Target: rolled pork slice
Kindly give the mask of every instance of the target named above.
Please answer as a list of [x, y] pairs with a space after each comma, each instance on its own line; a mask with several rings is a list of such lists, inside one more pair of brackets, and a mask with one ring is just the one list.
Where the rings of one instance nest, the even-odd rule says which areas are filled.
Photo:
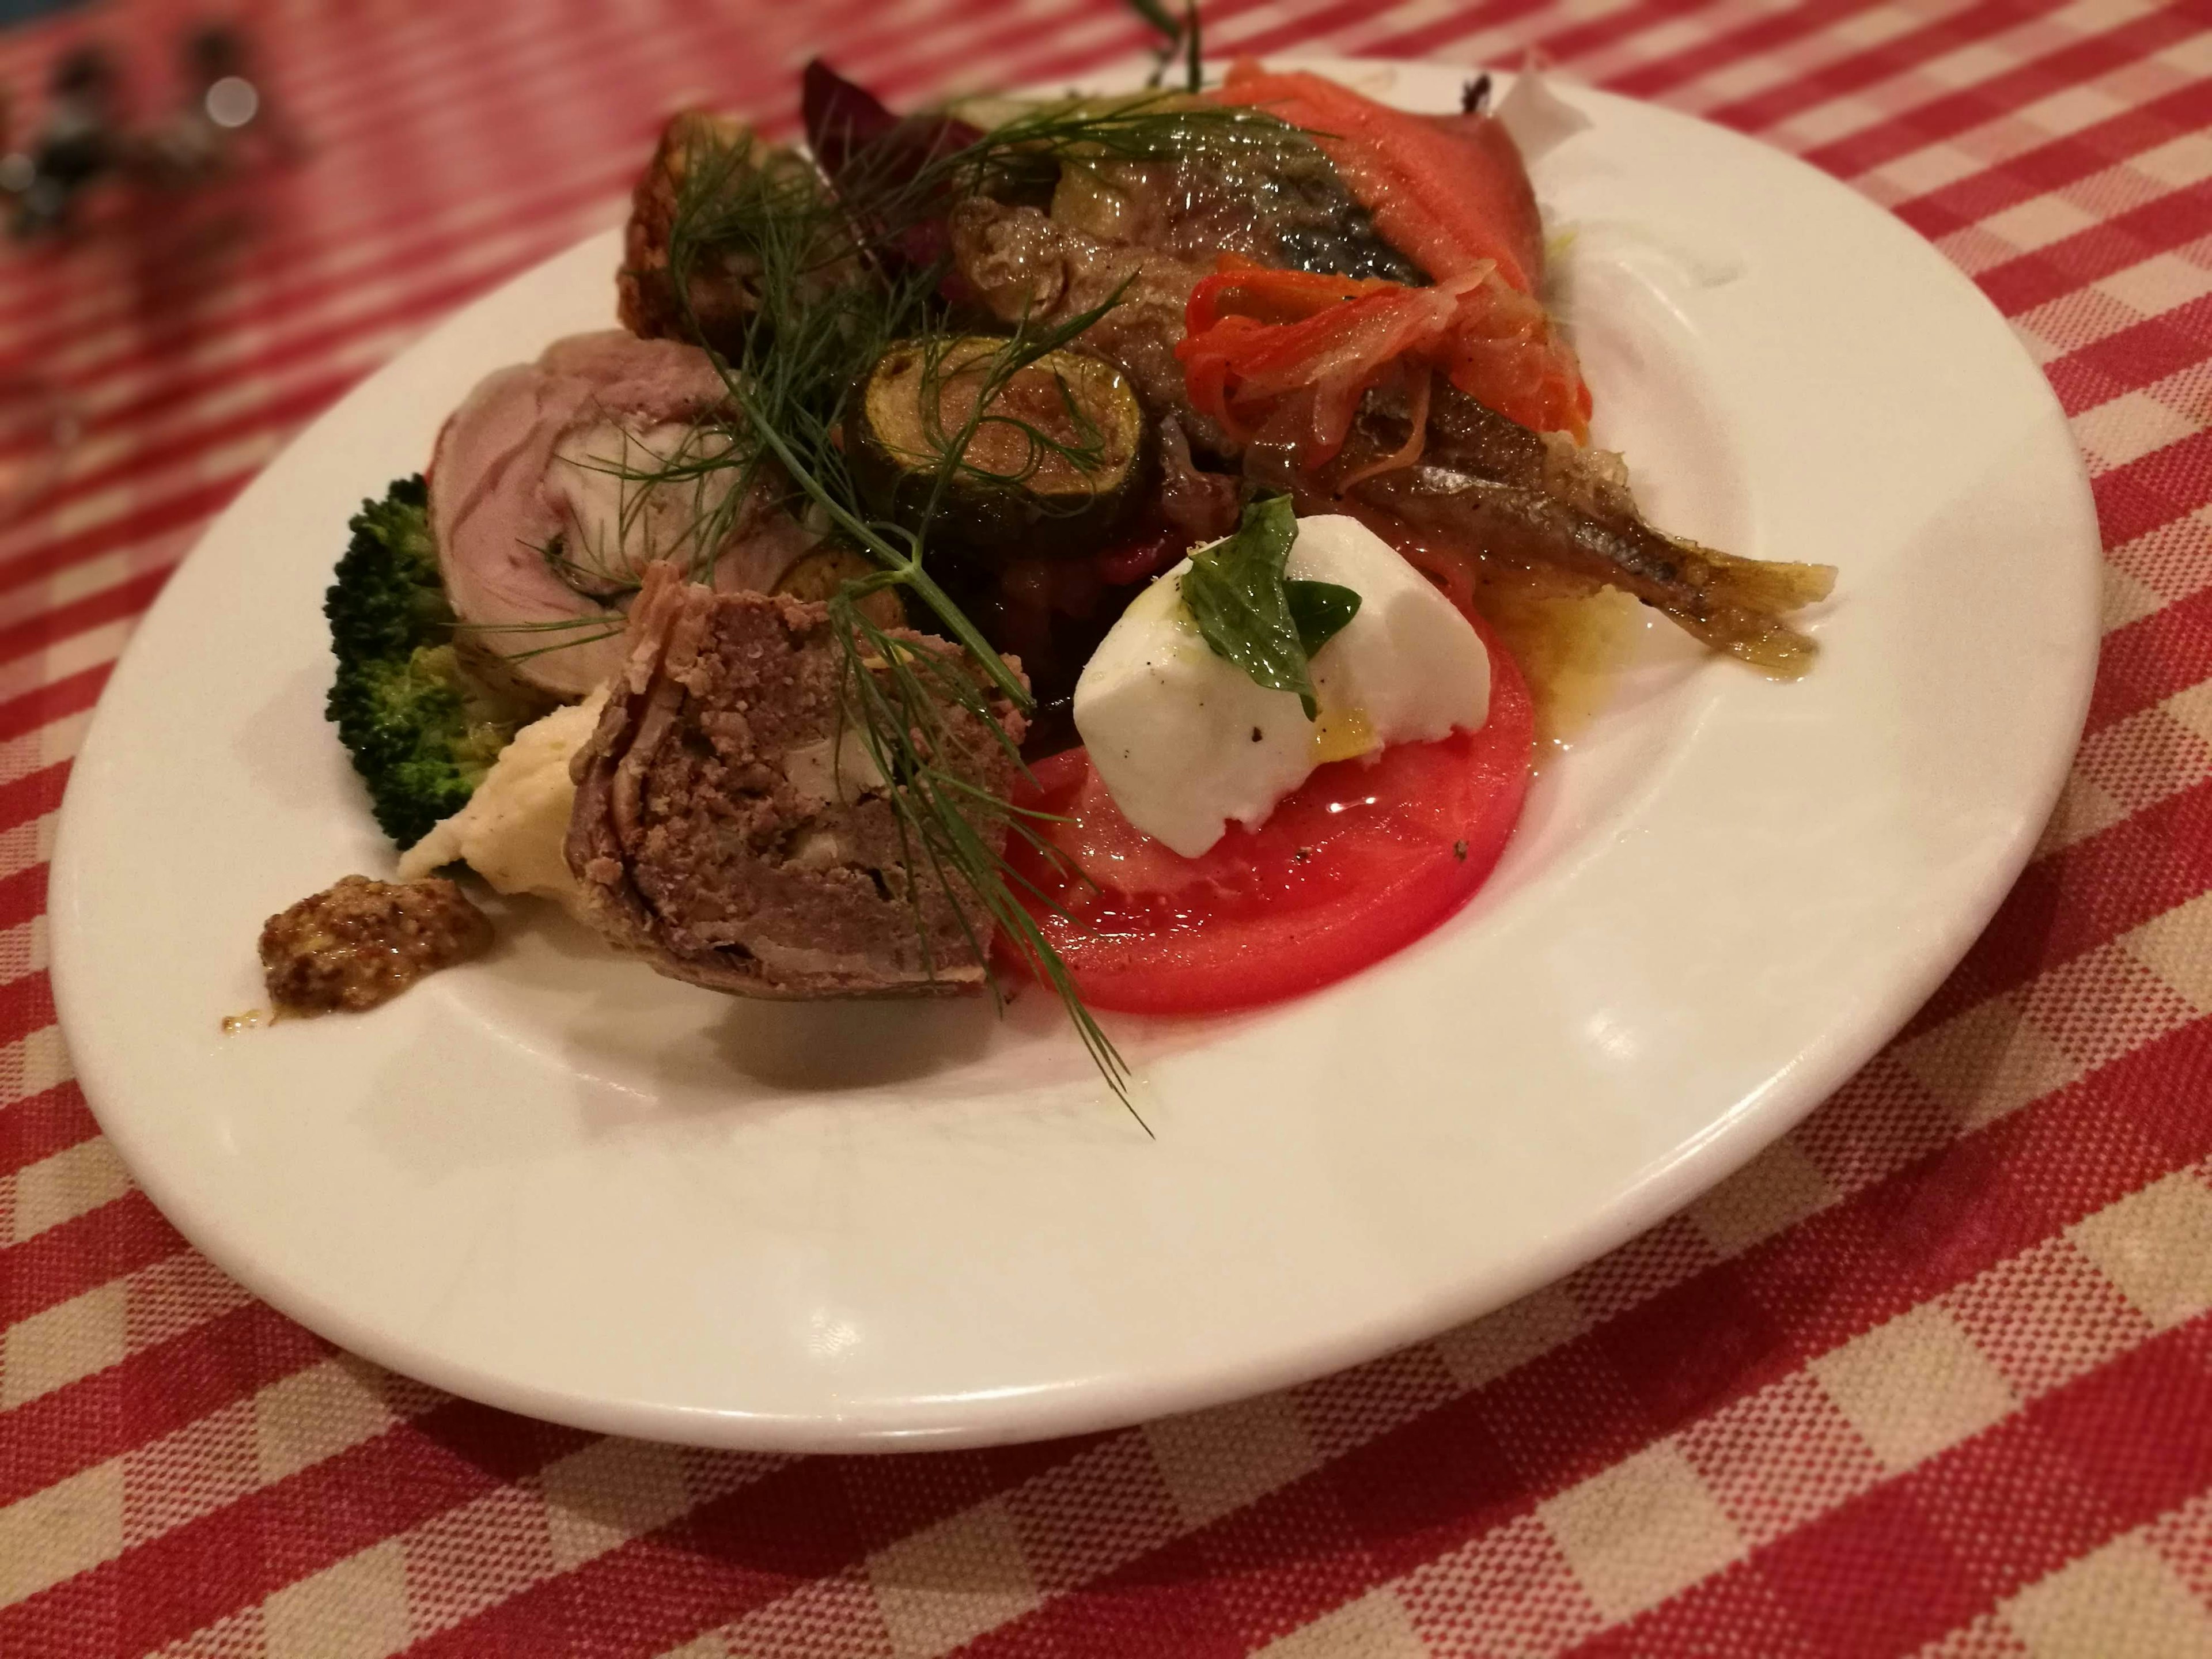
[[[652, 568], [632, 615], [625, 658], [594, 734], [572, 763], [578, 791], [566, 848], [593, 923], [607, 939], [666, 975], [731, 994], [783, 1000], [944, 994], [978, 988], [985, 969], [973, 941], [988, 942], [992, 923], [965, 890], [948, 890], [909, 834], [902, 842], [895, 793], [840, 701], [847, 660], [822, 603], [751, 592], [715, 592], [663, 563]], [[1003, 701], [989, 704], [1004, 743], [976, 710], [950, 701], [940, 707], [945, 735], [937, 763], [1001, 799], [1013, 784], [1023, 718]], [[953, 656], [949, 642], [902, 629], [890, 636], [913, 650]], [[1004, 821], [971, 818], [971, 828], [995, 852], [1004, 845]]]
[[432, 523], [448, 597], [463, 627], [458, 639], [477, 663], [568, 701], [582, 697], [607, 678], [623, 659], [625, 614], [648, 563], [671, 559], [719, 591], [769, 590], [814, 542], [787, 510], [783, 480], [762, 468], [744, 500], [731, 499], [743, 469], [708, 465], [733, 443], [726, 385], [705, 353], [690, 345], [610, 331], [556, 341], [535, 362], [499, 369], [478, 385], [447, 422], [437, 445], [429, 482]]

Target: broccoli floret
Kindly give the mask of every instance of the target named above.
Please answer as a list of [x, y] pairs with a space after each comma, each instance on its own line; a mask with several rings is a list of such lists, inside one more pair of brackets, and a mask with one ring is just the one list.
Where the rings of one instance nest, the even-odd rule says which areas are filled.
[[350, 522], [351, 538], [326, 594], [325, 607], [337, 666], [325, 711], [367, 785], [378, 824], [404, 849], [465, 804], [517, 727], [542, 709], [472, 675], [454, 647], [455, 617], [447, 599], [428, 520], [426, 484], [419, 476], [394, 482], [383, 500], [367, 501]]

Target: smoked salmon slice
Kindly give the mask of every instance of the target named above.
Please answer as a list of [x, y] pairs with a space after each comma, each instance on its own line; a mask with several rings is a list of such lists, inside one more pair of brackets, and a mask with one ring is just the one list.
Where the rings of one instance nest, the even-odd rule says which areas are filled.
[[1227, 103], [1258, 108], [1311, 134], [1386, 239], [1437, 282], [1460, 276], [1487, 259], [1509, 287], [1533, 294], [1542, 277], [1542, 228], [1532, 187], [1512, 137], [1492, 117], [1469, 115], [1442, 120], [1396, 110], [1310, 71], [1270, 71], [1246, 59], [1233, 65], [1215, 97]]

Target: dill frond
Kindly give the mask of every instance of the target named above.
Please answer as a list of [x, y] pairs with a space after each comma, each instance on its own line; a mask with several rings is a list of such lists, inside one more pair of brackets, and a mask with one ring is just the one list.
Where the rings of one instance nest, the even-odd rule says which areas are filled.
[[[908, 459], [930, 463], [931, 486], [921, 516], [925, 527], [939, 515], [955, 483], [965, 481], [992, 489], [1011, 490], [1028, 484], [1048, 462], [1057, 458], [1080, 475], [1095, 475], [1105, 466], [1105, 435], [1063, 377], [1055, 372], [1052, 378], [1075, 438], [1065, 440], [1019, 416], [1001, 411], [1000, 398], [1018, 376], [1071, 343], [1120, 304], [1131, 279], [1125, 279], [1099, 305], [1053, 324], [1038, 324], [1026, 310], [1013, 332], [994, 350], [953, 356], [977, 337], [933, 335], [919, 342], [922, 362], [918, 401], [927, 449]], [[1011, 470], [1000, 471], [975, 458], [975, 439], [988, 428], [1009, 431], [1018, 440], [1020, 459]], [[973, 380], [974, 396], [959, 426], [948, 428], [944, 422], [945, 392], [955, 380]]]
[[1148, 87], [1158, 87], [1178, 55], [1185, 57], [1187, 91], [1194, 94], [1202, 88], [1202, 54], [1198, 0], [1186, 0], [1183, 17], [1178, 21], [1159, 0], [1127, 0], [1128, 6], [1163, 37], [1163, 43], [1156, 51], [1154, 65], [1146, 83]]
[[1021, 760], [967, 659], [951, 659], [897, 638], [867, 618], [848, 590], [828, 602], [832, 626], [844, 655], [843, 697], [878, 774], [896, 786], [889, 792], [908, 875], [907, 892], [927, 953], [927, 931], [920, 927], [917, 875], [923, 869], [953, 903], [966, 943], [978, 961], [989, 964], [991, 928], [977, 929], [969, 917], [979, 909], [1060, 1000], [1071, 1023], [1103, 1079], [1149, 1136], [1152, 1133], [1128, 1096], [1128, 1066], [1083, 1000], [1066, 967], [1012, 889], [1017, 877], [996, 843], [1015, 832], [1055, 860], [1062, 856], [1028, 825], [1041, 816], [977, 787], [965, 775], [986, 761], [945, 715], [948, 707], [965, 708], [1017, 763]]
[[[726, 442], [668, 470], [640, 470], [637, 483], [737, 470], [734, 499], [769, 477], [808, 504], [810, 516], [875, 559], [878, 570], [842, 584], [827, 605], [844, 660], [840, 719], [850, 719], [882, 779], [898, 826], [908, 903], [918, 906], [925, 880], [947, 897], [996, 997], [1004, 994], [990, 966], [995, 931], [1057, 996], [1102, 1079], [1136, 1119], [1127, 1065], [1083, 1000], [1070, 973], [1019, 898], [1000, 843], [1015, 834], [1080, 879], [1034, 826], [1038, 817], [971, 781], [992, 757], [973, 752], [978, 730], [1027, 778], [1030, 775], [996, 710], [1033, 708], [1025, 684], [933, 577], [926, 564], [930, 532], [956, 480], [986, 472], [967, 455], [982, 422], [1017, 421], [993, 406], [1013, 376], [1076, 339], [1121, 301], [1119, 289], [1099, 306], [1053, 323], [1025, 318], [996, 350], [957, 366], [978, 379], [977, 396], [957, 427], [935, 417], [938, 398], [926, 395], [935, 453], [927, 504], [911, 529], [872, 516], [854, 485], [842, 441], [849, 405], [866, 373], [896, 342], [918, 343], [939, 367], [953, 338], [935, 296], [942, 266], [914, 268], [890, 245], [952, 194], [1015, 186], [1073, 158], [1162, 159], [1198, 143], [1274, 143], [1291, 130], [1252, 112], [1152, 106], [1141, 100], [1030, 110], [971, 144], [927, 155], [918, 168], [879, 141], [849, 157], [834, 196], [813, 174], [758, 164], [754, 143], [696, 146], [687, 162], [669, 240], [668, 274], [692, 337], [717, 366], [735, 413]], [[692, 301], [694, 274], [736, 251], [749, 271], [749, 311], [735, 338], [708, 339]], [[927, 612], [958, 654], [918, 647], [872, 620], [860, 601], [893, 587]], [[1078, 419], [1072, 443], [1025, 423], [1029, 459], [1017, 475], [988, 475], [1012, 486], [1054, 454], [1085, 471], [1097, 465], [1098, 435]]]

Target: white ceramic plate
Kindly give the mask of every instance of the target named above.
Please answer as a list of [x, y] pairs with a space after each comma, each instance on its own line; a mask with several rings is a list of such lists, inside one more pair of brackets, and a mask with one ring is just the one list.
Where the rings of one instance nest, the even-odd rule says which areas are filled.
[[[1655, 520], [1734, 550], [1838, 566], [1816, 672], [1781, 687], [1653, 628], [1613, 704], [1577, 750], [1541, 778], [1510, 856], [1470, 909], [1389, 963], [1297, 1004], [1243, 1018], [1112, 1026], [1141, 1072], [1149, 1140], [1102, 1090], [1050, 1003], [781, 1006], [724, 1000], [620, 962], [555, 918], [517, 915], [490, 959], [440, 975], [376, 1013], [220, 1036], [220, 1018], [261, 1002], [252, 945], [261, 918], [344, 873], [392, 865], [319, 708], [330, 671], [318, 609], [350, 511], [426, 458], [441, 417], [483, 373], [611, 319], [614, 237], [597, 238], [477, 303], [355, 391], [264, 472], [211, 530], [154, 607], [110, 685], [71, 780], [52, 884], [53, 977], [68, 1042], [103, 1128], [154, 1200], [193, 1243], [256, 1293], [349, 1349], [468, 1396], [592, 1429], [715, 1445], [835, 1449], [988, 1443], [1100, 1428], [1282, 1385], [1360, 1360], [1504, 1303], [1645, 1227], [1749, 1158], [1860, 1065], [1940, 981], [2013, 880], [2052, 803], [2082, 717], [2096, 645], [2098, 539], [2084, 474], [2052, 394], [1995, 312], [1929, 245], [1839, 185], [1768, 149], [1679, 115], [1576, 89], [1595, 125], [1536, 168], [1553, 222], [1581, 228], [1570, 256], [1601, 441], [1627, 451]], [[1413, 106], [1455, 107], [1455, 69], [1344, 69]]]

